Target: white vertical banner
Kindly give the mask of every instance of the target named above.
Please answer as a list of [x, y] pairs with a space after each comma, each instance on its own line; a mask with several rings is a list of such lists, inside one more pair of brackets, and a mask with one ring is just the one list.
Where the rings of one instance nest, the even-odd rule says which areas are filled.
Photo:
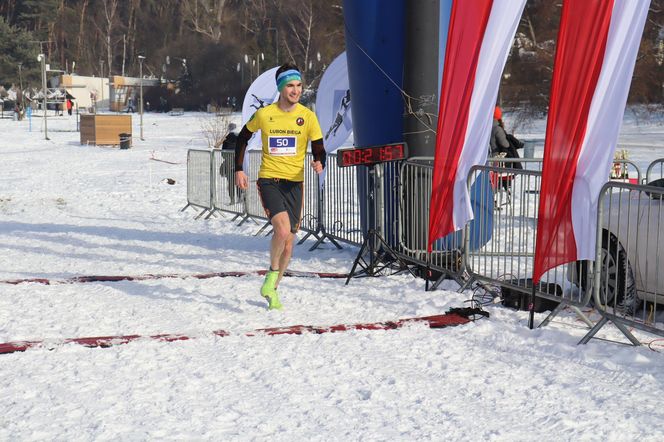
[[[324, 72], [319, 85], [316, 100], [316, 112], [322, 131], [325, 150], [329, 153], [339, 148], [349, 137], [352, 131], [351, 96], [348, 75], [346, 51], [337, 56]], [[322, 187], [326, 177], [326, 170], [323, 171], [320, 182]]]
[[348, 75], [346, 54], [344, 51], [334, 60], [324, 72], [319, 85], [316, 100], [316, 112], [323, 134], [323, 140], [326, 152], [332, 152], [341, 146], [348, 138], [352, 132], [351, 97]]
[[[277, 100], [279, 95], [276, 83], [275, 74], [279, 67], [275, 67], [264, 72], [256, 78], [249, 88], [244, 98], [242, 109], [242, 125], [245, 125], [257, 110], [271, 104]], [[257, 131], [248, 142], [247, 150], [262, 148], [260, 131]], [[243, 166], [244, 170], [248, 170], [248, 155], [245, 155]]]

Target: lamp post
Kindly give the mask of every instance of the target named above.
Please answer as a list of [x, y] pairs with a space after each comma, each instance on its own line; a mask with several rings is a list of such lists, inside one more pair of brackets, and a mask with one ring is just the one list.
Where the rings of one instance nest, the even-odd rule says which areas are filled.
[[273, 38], [275, 49], [275, 65], [279, 65], [279, 54], [278, 33], [278, 29], [273, 27], [268, 27], [270, 28], [266, 28], [267, 32], [274, 32], [274, 38]]
[[257, 63], [257, 78], [260, 74], [260, 61], [263, 60], [264, 62], [264, 55], [261, 51], [260, 56], [260, 58], [258, 54], [256, 57]]
[[143, 60], [147, 57], [138, 54], [139, 64], [139, 68], [140, 86], [139, 84], [140, 98], [140, 138], [143, 142], [144, 139], [143, 132], [143, 77], [142, 70]]
[[44, 128], [45, 140], [49, 140], [47, 130], [47, 113], [46, 115], [47, 107], [47, 98], [46, 75], [46, 69], [45, 54], [38, 54], [38, 59], [41, 63], [42, 77], [42, 82], [43, 104], [43, 114]]
[[22, 92], [22, 73], [21, 69], [22, 67], [22, 63], [19, 62], [18, 65], [19, 76], [20, 88]]
[[101, 86], [100, 88], [101, 92], [100, 109], [100, 111], [103, 106], [104, 94], [104, 63], [103, 59], [99, 59], [100, 65], [100, 72]]

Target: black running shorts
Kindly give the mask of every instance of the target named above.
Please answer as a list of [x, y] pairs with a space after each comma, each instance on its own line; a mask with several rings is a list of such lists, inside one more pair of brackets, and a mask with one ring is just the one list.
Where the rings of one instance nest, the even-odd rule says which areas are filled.
[[299, 228], [302, 210], [303, 192], [303, 182], [296, 182], [283, 179], [273, 178], [259, 178], [257, 181], [258, 192], [267, 217], [271, 220], [273, 216], [281, 212], [286, 211], [289, 217], [291, 226], [291, 232], [296, 233]]

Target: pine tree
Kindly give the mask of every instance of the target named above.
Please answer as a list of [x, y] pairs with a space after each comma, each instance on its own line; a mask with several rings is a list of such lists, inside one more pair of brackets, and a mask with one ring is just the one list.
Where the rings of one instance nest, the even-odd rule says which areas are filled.
[[[38, 47], [32, 43], [35, 39], [30, 32], [18, 28], [7, 23], [4, 17], [0, 17], [0, 84], [6, 87], [17, 86], [22, 84], [24, 89], [33, 86], [38, 87], [41, 83], [40, 66], [37, 60]], [[19, 71], [19, 62], [21, 66]]]

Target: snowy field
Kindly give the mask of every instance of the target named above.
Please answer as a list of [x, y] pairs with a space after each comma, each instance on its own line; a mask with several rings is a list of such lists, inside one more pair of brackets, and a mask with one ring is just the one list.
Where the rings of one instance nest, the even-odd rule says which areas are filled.
[[[488, 307], [492, 318], [436, 331], [417, 324], [395, 331], [358, 331], [319, 335], [246, 337], [244, 333], [259, 328], [298, 324], [327, 325], [391, 320], [444, 313], [449, 307], [462, 307], [472, 293], [456, 293], [456, 286], [449, 282], [436, 292], [424, 292], [424, 282], [405, 275], [352, 281], [347, 287], [341, 279], [285, 278], [280, 288], [284, 311], [267, 311], [258, 291], [263, 278], [254, 275], [236, 278], [180, 279], [45, 285], [33, 283], [14, 285], [0, 283], [0, 342], [37, 339], [56, 343], [66, 338], [112, 335], [178, 333], [196, 338], [172, 343], [143, 340], [104, 349], [58, 344], [0, 356], [0, 440], [276, 440], [533, 440], [664, 441], [664, 346], [651, 335], [635, 332], [645, 345], [637, 349], [606, 340], [625, 341], [614, 327], [607, 325], [588, 346], [575, 345], [586, 331], [573, 314], [564, 312], [550, 327], [533, 331], [527, 329], [527, 314], [496, 305]], [[200, 274], [213, 272], [263, 270], [267, 264], [267, 239], [252, 236], [259, 227], [251, 223], [238, 227], [226, 219], [193, 220], [194, 211], [179, 212], [186, 203], [186, 149], [207, 147], [200, 131], [202, 114], [169, 115], [145, 114], [145, 142], [135, 138], [132, 150], [80, 145], [74, 117], [49, 118], [49, 141], [44, 140], [40, 120], [33, 120], [31, 133], [27, 121], [0, 120], [0, 279], [41, 278], [56, 280], [82, 275]], [[664, 154], [664, 125], [639, 123], [628, 115], [620, 140], [640, 166]], [[347, 247], [339, 251], [329, 245], [310, 253], [311, 240], [295, 249], [291, 270], [347, 273], [357, 250]], [[544, 122], [538, 122], [517, 135], [543, 138]], [[228, 330], [229, 337], [214, 336], [213, 330]], [[134, 115], [134, 134], [139, 134], [138, 115]]]

